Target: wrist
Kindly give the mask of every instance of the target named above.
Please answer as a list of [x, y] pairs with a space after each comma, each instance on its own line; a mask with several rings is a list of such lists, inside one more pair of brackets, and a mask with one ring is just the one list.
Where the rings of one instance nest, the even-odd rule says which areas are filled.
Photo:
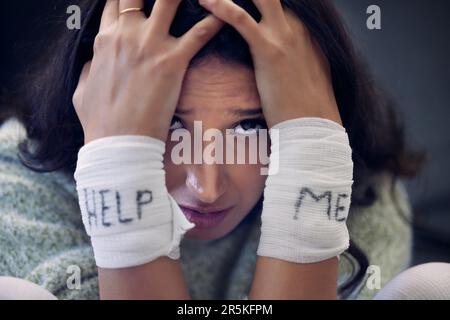
[[300, 118], [284, 121], [274, 126], [271, 130], [278, 129], [279, 139], [271, 145], [270, 166], [277, 164], [278, 169], [276, 174], [268, 176], [264, 193], [260, 244], [258, 250], [258, 255], [272, 257], [293, 262], [309, 263], [321, 261], [339, 255], [349, 246], [349, 237], [346, 222], [350, 204], [353, 173], [353, 164], [347, 135], [344, 128], [334, 121], [318, 118]]
[[143, 129], [133, 129], [125, 128], [121, 130], [96, 131], [85, 133], [84, 142], [85, 145], [96, 140], [107, 138], [116, 137], [127, 137], [142, 136], [151, 138], [156, 139], [160, 141], [165, 143], [169, 130], [168, 126], [161, 127], [153, 126], [148, 126]]
[[97, 265], [104, 268], [117, 268], [134, 266], [149, 262], [161, 256], [167, 256], [173, 259], [179, 259], [179, 244], [184, 233], [194, 226], [185, 219], [181, 210], [168, 192], [165, 183], [163, 156], [165, 143], [155, 138], [144, 136], [113, 136], [101, 138], [91, 142], [80, 149], [74, 177], [77, 183], [77, 189], [82, 217], [86, 231], [91, 238]]
[[339, 109], [337, 105], [336, 101], [333, 97], [333, 99], [314, 104], [308, 103], [304, 103], [296, 105], [290, 107], [287, 105], [282, 108], [278, 107], [274, 108], [274, 112], [264, 112], [265, 114], [268, 113], [266, 117], [266, 121], [269, 128], [271, 128], [281, 123], [292, 119], [305, 118], [317, 118], [326, 119], [335, 122], [340, 125], [343, 126], [342, 120], [340, 116]]

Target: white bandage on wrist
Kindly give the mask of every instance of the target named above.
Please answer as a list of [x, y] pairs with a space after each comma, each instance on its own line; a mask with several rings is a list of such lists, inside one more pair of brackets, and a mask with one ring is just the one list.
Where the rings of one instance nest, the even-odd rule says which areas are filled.
[[150, 136], [111, 136], [92, 141], [81, 148], [78, 154], [77, 166], [74, 176], [76, 183], [83, 223], [92, 243], [97, 266], [104, 268], [121, 268], [135, 266], [150, 262], [162, 256], [167, 256], [173, 259], [180, 259], [179, 245], [184, 234], [195, 225], [188, 221], [177, 204], [167, 191], [163, 166], [163, 155], [165, 151], [165, 142], [151, 137]]
[[278, 167], [278, 173], [268, 176], [265, 186], [260, 240], [257, 255], [265, 256], [298, 263], [310, 263], [322, 261], [339, 255], [349, 247], [349, 237], [346, 221], [350, 206], [353, 171], [352, 152], [345, 129], [337, 123], [330, 120], [319, 118], [300, 118], [281, 122], [270, 130], [278, 130], [279, 138], [272, 142], [269, 170], [272, 165]]

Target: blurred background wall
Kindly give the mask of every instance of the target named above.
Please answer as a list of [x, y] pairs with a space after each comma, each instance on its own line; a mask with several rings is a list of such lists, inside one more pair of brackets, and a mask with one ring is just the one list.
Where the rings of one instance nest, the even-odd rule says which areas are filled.
[[[335, 4], [346, 20], [356, 45], [367, 59], [375, 76], [398, 102], [399, 110], [405, 122], [409, 139], [417, 148], [425, 150], [428, 154], [429, 161], [423, 173], [415, 179], [406, 183], [413, 206], [415, 218], [414, 264], [430, 261], [450, 261], [450, 101], [450, 9], [450, 0], [381, 0], [377, 1], [357, 0], [334, 0]], [[77, 0], [44, 0], [0, 1], [0, 30], [1, 34], [0, 67], [0, 92], [6, 92], [15, 89], [10, 77], [22, 71], [29, 58], [41, 53], [32, 50], [29, 42], [50, 36], [55, 20], [64, 21], [66, 17], [66, 9], [69, 4], [77, 4]], [[381, 8], [381, 30], [368, 30], [366, 23], [368, 6], [375, 4]]]
[[[427, 152], [429, 161], [423, 173], [418, 178], [406, 183], [415, 212], [416, 231], [414, 264], [434, 260], [450, 261], [450, 98], [450, 0], [381, 0], [377, 1], [359, 0], [335, 0], [336, 5], [347, 22], [355, 43], [364, 54], [379, 82], [395, 97], [406, 125], [409, 141], [419, 148]], [[381, 8], [381, 30], [369, 30], [366, 26], [367, 15], [365, 10], [374, 3]]]

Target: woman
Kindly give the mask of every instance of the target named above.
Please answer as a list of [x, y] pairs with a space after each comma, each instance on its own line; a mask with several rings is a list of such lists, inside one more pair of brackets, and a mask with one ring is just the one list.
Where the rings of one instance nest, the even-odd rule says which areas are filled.
[[[91, 237], [99, 276], [100, 296], [104, 298], [242, 298], [250, 292], [248, 298], [336, 298], [338, 267], [336, 256], [302, 263], [270, 258], [277, 255], [264, 247], [256, 260], [254, 253], [260, 239], [259, 219], [264, 196], [272, 195], [265, 190], [266, 177], [260, 175], [261, 165], [242, 165], [174, 164], [169, 151], [176, 147], [168, 138], [169, 132], [182, 128], [194, 132], [194, 121], [201, 120], [204, 128], [232, 129], [237, 134], [250, 134], [266, 127], [273, 128], [294, 119], [318, 118], [337, 129], [336, 125], [345, 127], [353, 154], [354, 169], [348, 225], [354, 241], [366, 242], [366, 254], [374, 257], [384, 273], [383, 284], [407, 265], [409, 231], [394, 214], [401, 212], [408, 215], [409, 208], [402, 187], [396, 181], [397, 177], [415, 175], [421, 159], [408, 150], [391, 106], [379, 96], [370, 78], [357, 58], [338, 16], [329, 1], [237, 1], [201, 1], [200, 5], [193, 1], [159, 1], [111, 0], [86, 2], [82, 7], [84, 26], [79, 32], [63, 35], [45, 73], [40, 74], [35, 83], [44, 85], [31, 94], [31, 117], [25, 119], [29, 143], [21, 143], [21, 159], [24, 165], [36, 171], [62, 171], [72, 177], [76, 168], [77, 189], [85, 227]], [[177, 246], [170, 248], [169, 259], [161, 256], [130, 264], [131, 246], [122, 257], [109, 241], [99, 241], [109, 233], [89, 233], [89, 228], [101, 219], [103, 227], [110, 227], [113, 222], [101, 216], [89, 211], [89, 197], [84, 182], [97, 173], [80, 172], [92, 163], [86, 160], [88, 152], [78, 153], [81, 147], [99, 145], [105, 138], [129, 135], [151, 137], [156, 150], [158, 141], [165, 142], [164, 166], [167, 190], [195, 227], [185, 224], [186, 237], [181, 246], [182, 265], [177, 259]], [[363, 281], [368, 260], [354, 243], [339, 261], [339, 298], [357, 297], [362, 288], [366, 297], [372, 297], [377, 291], [370, 291]], [[64, 250], [75, 250], [69, 260], [80, 266], [91, 287], [83, 297], [95, 296], [96, 273], [93, 257], [84, 236], [72, 234]], [[394, 267], [383, 262], [400, 252], [403, 256]], [[397, 253], [388, 246], [393, 241], [402, 246]], [[117, 209], [122, 202], [121, 193], [116, 193]], [[66, 217], [80, 228], [80, 219]], [[48, 285], [55, 294], [64, 288]], [[125, 223], [132, 220], [119, 216], [117, 221]], [[379, 233], [370, 230], [381, 226], [386, 229]], [[131, 178], [137, 179], [137, 172], [126, 166], [132, 173]], [[67, 290], [61, 297], [78, 295]], [[145, 203], [138, 194], [139, 209]], [[383, 231], [390, 235], [385, 239], [379, 238]], [[112, 178], [103, 173], [102, 182]], [[215, 219], [204, 218], [214, 212]], [[112, 153], [110, 159], [123, 157]], [[359, 267], [350, 268], [358, 260]]]

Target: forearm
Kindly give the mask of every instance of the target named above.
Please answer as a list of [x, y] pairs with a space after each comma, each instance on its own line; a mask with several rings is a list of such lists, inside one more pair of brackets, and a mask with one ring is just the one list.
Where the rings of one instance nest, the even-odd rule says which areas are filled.
[[161, 257], [154, 261], [143, 265], [128, 268], [112, 269], [98, 268], [99, 276], [100, 298], [105, 299], [123, 300], [130, 299], [138, 300], [143, 299], [163, 299], [186, 300], [190, 298], [185, 280], [183, 276], [180, 260], [173, 260], [167, 257]]
[[257, 263], [252, 287], [248, 297], [252, 299], [337, 299], [338, 256], [349, 247], [349, 235], [346, 222], [351, 199], [352, 173], [352, 159], [345, 129], [336, 123], [325, 119], [313, 118], [297, 118], [276, 125], [280, 135], [273, 145], [270, 164], [279, 162], [279, 172], [268, 177], [266, 181], [263, 209], [261, 217], [261, 234], [257, 254]]
[[78, 154], [77, 168], [74, 176], [77, 182], [77, 189], [82, 218], [86, 231], [90, 237], [96, 263], [99, 268], [99, 277], [100, 295], [102, 299], [189, 299], [180, 264], [180, 242], [186, 231], [195, 226], [187, 220], [165, 187], [163, 164], [162, 160], [165, 146], [162, 141], [146, 136], [112, 136], [93, 141], [83, 147]]
[[289, 262], [268, 257], [258, 256], [256, 266], [254, 277], [250, 292], [248, 296], [249, 299], [336, 299], [337, 295], [338, 259], [334, 258], [319, 262], [306, 264]]

